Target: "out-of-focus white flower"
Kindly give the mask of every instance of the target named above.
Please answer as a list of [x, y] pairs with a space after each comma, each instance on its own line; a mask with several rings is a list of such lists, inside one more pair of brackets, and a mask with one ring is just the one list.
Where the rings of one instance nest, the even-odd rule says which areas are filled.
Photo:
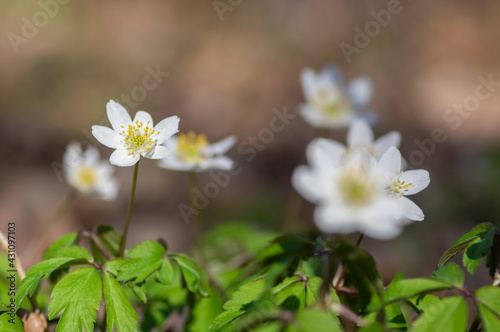
[[399, 235], [403, 227], [411, 221], [423, 220], [424, 215], [421, 209], [405, 196], [415, 194], [426, 188], [430, 182], [429, 173], [424, 170], [418, 170], [401, 172], [401, 154], [396, 147], [389, 148], [381, 157], [379, 161], [365, 148], [355, 150], [346, 156], [342, 147], [336, 142], [326, 139], [315, 139], [307, 148], [307, 158], [310, 166], [299, 166], [295, 171], [292, 178], [293, 186], [308, 200], [317, 204], [314, 214], [314, 220], [318, 228], [325, 233], [337, 233], [344, 234], [358, 231], [368, 236], [379, 239], [389, 239]]
[[169, 151], [166, 147], [161, 145], [173, 135], [178, 132], [179, 118], [176, 116], [172, 116], [161, 121], [153, 128], [153, 120], [149, 113], [142, 111], [138, 111], [133, 120], [123, 106], [111, 100], [107, 104], [107, 115], [113, 129], [106, 127], [96, 125], [92, 126], [92, 133], [97, 140], [104, 145], [111, 148], [116, 149], [111, 155], [109, 159], [112, 164], [119, 166], [131, 166], [137, 163], [141, 156], [152, 159], [160, 159], [166, 157]]
[[230, 170], [234, 164], [232, 160], [224, 155], [236, 142], [236, 136], [230, 136], [220, 141], [210, 144], [205, 135], [201, 134], [197, 135], [194, 132], [190, 131], [186, 134], [183, 133], [173, 137], [165, 143], [167, 147], [171, 152], [168, 156], [159, 161], [159, 166], [168, 169], [182, 171], [204, 171], [210, 169]]
[[341, 143], [332, 140], [332, 144], [337, 144], [339, 149], [343, 150], [345, 155], [364, 148], [368, 150], [375, 158], [379, 159], [383, 154], [387, 150], [392, 146], [399, 147], [401, 140], [401, 134], [396, 131], [392, 131], [375, 140], [374, 138], [374, 134], [368, 122], [360, 118], [352, 120], [347, 135], [347, 148]]
[[340, 71], [337, 67], [331, 66], [324, 68], [318, 75], [312, 68], [304, 68], [301, 74], [301, 83], [306, 102], [300, 105], [300, 113], [307, 123], [315, 127], [320, 128], [336, 129], [340, 128], [347, 127], [354, 118], [370, 115], [365, 110], [366, 105], [370, 102], [372, 94], [372, 83], [370, 79], [365, 77], [361, 77], [354, 79], [346, 86], [344, 85]]
[[109, 200], [116, 198], [118, 190], [118, 182], [113, 176], [113, 167], [106, 161], [100, 160], [99, 152], [97, 148], [92, 146], [83, 151], [81, 145], [75, 142], [71, 142], [68, 146], [63, 157], [63, 169], [66, 180], [69, 184], [83, 194], [90, 195], [94, 195], [102, 199]]

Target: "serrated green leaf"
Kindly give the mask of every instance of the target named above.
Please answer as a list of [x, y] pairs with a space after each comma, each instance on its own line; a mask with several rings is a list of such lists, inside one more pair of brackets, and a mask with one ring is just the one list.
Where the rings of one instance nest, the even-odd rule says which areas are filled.
[[144, 284], [139, 285], [131, 282], [128, 282], [126, 285], [131, 289], [135, 296], [140, 299], [143, 303], [147, 303], [146, 289]]
[[188, 289], [193, 293], [197, 292], [203, 296], [208, 296], [209, 283], [207, 273], [190, 257], [182, 254], [173, 254], [169, 256], [180, 266], [185, 281]]
[[466, 248], [474, 241], [479, 237], [479, 234], [486, 232], [492, 229], [494, 229], [494, 225], [490, 223], [483, 223], [476, 226], [469, 232], [461, 237], [454, 243], [452, 247], [445, 252], [439, 260], [438, 267], [442, 267], [451, 259], [456, 255]]
[[48, 318], [52, 321], [64, 308], [64, 311], [56, 327], [56, 332], [63, 331], [82, 331], [82, 324], [86, 331], [93, 331], [94, 324], [96, 320], [96, 311], [99, 309], [102, 296], [102, 285], [99, 273], [94, 267], [84, 267], [73, 271], [68, 274], [60, 281], [56, 285], [53, 290], [51, 295], [52, 299], [48, 306], [49, 313]]
[[115, 257], [118, 257], [120, 254], [122, 235], [118, 230], [109, 226], [103, 225], [97, 227], [96, 232], [97, 237], [99, 238], [103, 246], [109, 253]]
[[476, 269], [480, 266], [482, 258], [490, 253], [493, 244], [493, 240], [495, 232], [495, 228], [491, 228], [484, 232], [479, 234], [467, 247], [464, 253], [463, 260], [464, 267], [466, 267], [468, 271], [471, 275], [475, 273]]
[[495, 313], [500, 316], [500, 288], [493, 286], [485, 286], [476, 291], [476, 296], [478, 300], [489, 308]]
[[60, 248], [75, 245], [78, 238], [78, 233], [74, 232], [75, 233], [70, 233], [65, 235], [61, 237], [48, 247], [43, 256], [43, 260], [47, 260], [56, 257], [52, 255], [60, 249]]
[[424, 312], [431, 306], [435, 303], [441, 300], [440, 299], [440, 298], [434, 295], [430, 294], [424, 294], [409, 299], [406, 301], [409, 301], [416, 310], [418, 314], [422, 314]]
[[314, 304], [318, 301], [319, 291], [323, 282], [321, 278], [317, 277], [307, 278], [303, 278], [298, 276], [294, 276], [284, 280], [283, 282], [272, 289], [272, 293], [274, 294], [275, 304], [284, 310], [297, 311]]
[[116, 276], [118, 273], [119, 269], [122, 264], [126, 262], [126, 260], [122, 258], [118, 258], [107, 261], [104, 265], [105, 269], [112, 273]]
[[87, 260], [81, 259], [76, 259], [72, 257], [61, 257], [57, 258], [54, 258], [40, 262], [32, 267], [27, 271], [26, 276], [22, 281], [20, 286], [16, 295], [16, 310], [18, 309], [24, 299], [27, 295], [31, 296], [37, 290], [42, 279], [47, 279], [51, 273], [64, 266], [87, 263]]
[[123, 263], [119, 268], [117, 279], [119, 281], [131, 281], [137, 283], [143, 282], [146, 278], [161, 267], [162, 261], [165, 254], [165, 248], [158, 243], [153, 241], [145, 241], [134, 247], [131, 250], [126, 256], [126, 257], [131, 259]]
[[449, 263], [444, 266], [438, 269], [433, 273], [432, 278], [445, 282], [457, 287], [462, 287], [464, 280], [464, 275], [462, 270], [459, 266], [454, 263]]
[[62, 247], [52, 254], [53, 258], [67, 257], [71, 257], [75, 259], [83, 259], [89, 261], [87, 262], [91, 262], [93, 261], [93, 257], [92, 256], [88, 250], [82, 247], [78, 246], [64, 246], [66, 247]]
[[492, 312], [489, 308], [482, 304], [479, 304], [478, 306], [484, 332], [496, 332], [500, 331], [500, 319], [498, 315]]
[[9, 313], [4, 313], [0, 315], [0, 332], [25, 332], [25, 330], [21, 321], [17, 315], [14, 315], [14, 317], [11, 317]]
[[415, 322], [410, 332], [426, 332], [431, 331], [450, 332], [465, 331], [467, 327], [467, 306], [464, 298], [456, 296], [443, 299], [440, 301], [435, 303], [426, 310]]
[[[383, 311], [387, 323], [387, 327], [393, 329], [406, 329], [406, 321], [402, 311], [399, 303], [394, 302], [384, 306]], [[372, 311], [367, 315], [364, 318], [368, 323], [373, 324], [377, 322], [377, 318], [379, 317], [380, 313], [376, 311]]]
[[128, 298], [126, 296], [120, 283], [109, 273], [105, 272], [104, 275], [104, 295], [106, 306], [106, 322], [108, 331], [113, 331], [115, 325], [118, 332], [132, 332], [138, 330], [138, 317]]
[[266, 288], [264, 278], [258, 278], [240, 287], [236, 292], [232, 294], [231, 299], [224, 304], [223, 308], [225, 311], [215, 318], [214, 323], [210, 326], [209, 331], [214, 332], [219, 330], [245, 313], [250, 308], [252, 304], [259, 300], [262, 296]]
[[338, 319], [331, 313], [323, 310], [319, 308], [306, 308], [306, 309], [299, 311], [296, 316], [295, 320], [286, 331], [289, 332], [342, 332]]
[[174, 277], [174, 271], [171, 264], [169, 258], [164, 258], [166, 259], [163, 259], [161, 267], [158, 272], [158, 278], [159, 282], [163, 284], [167, 284], [171, 283]]

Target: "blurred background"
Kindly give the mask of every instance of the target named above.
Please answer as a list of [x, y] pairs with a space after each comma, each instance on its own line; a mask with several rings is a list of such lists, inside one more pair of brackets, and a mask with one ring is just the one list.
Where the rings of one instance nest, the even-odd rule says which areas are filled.
[[[213, 142], [235, 133], [241, 143], [268, 127], [274, 109], [295, 113], [303, 98], [299, 79], [301, 70], [308, 66], [318, 70], [331, 62], [341, 67], [347, 80], [366, 74], [374, 81], [374, 97], [369, 107], [379, 115], [376, 137], [395, 129], [403, 133], [402, 152], [414, 167], [430, 170], [432, 182], [428, 189], [413, 198], [426, 214], [425, 221], [408, 226], [398, 239], [383, 242], [365, 239], [363, 243], [374, 255], [387, 283], [400, 270], [408, 277], [431, 275], [442, 252], [476, 223], [489, 221], [500, 225], [500, 88], [493, 82], [500, 82], [500, 3], [496, 1], [344, 1], [228, 1], [65, 1], [47, 0], [38, 2], [4, 1], [0, 4], [0, 137], [0, 212], [5, 231], [8, 220], [17, 222], [17, 248], [27, 268], [40, 260], [42, 252], [28, 249], [43, 233], [43, 225], [70, 189], [58, 176], [53, 166], [60, 163], [67, 143], [72, 140], [96, 144], [106, 160], [112, 151], [93, 140], [90, 127], [106, 120], [105, 105], [111, 98], [123, 104], [132, 114], [141, 109], [151, 113], [155, 122], [172, 115], [181, 116], [180, 130], [202, 132]], [[280, 230], [291, 188], [291, 172], [302, 160], [305, 147], [315, 133], [298, 115], [248, 162], [235, 146], [228, 154], [241, 165], [240, 171], [202, 213], [206, 231], [225, 221], [249, 221], [264, 229]], [[154, 161], [145, 160], [141, 165], [130, 234], [129, 245], [162, 236], [174, 251], [189, 251], [193, 242], [192, 228], [183, 221], [178, 205], [189, 203], [187, 174], [159, 169]], [[90, 197], [80, 196], [44, 241], [46, 245], [65, 233], [108, 223], [122, 231], [134, 168], [115, 168], [121, 185], [118, 199], [109, 203]], [[390, 20], [361, 43], [355, 37], [380, 11], [392, 9]], [[490, 95], [474, 105], [472, 97], [481, 83]], [[158, 72], [155, 88], [145, 89], [144, 79], [153, 72]], [[309, 227], [311, 206], [306, 205], [302, 212], [303, 222]], [[331, 133], [331, 137], [345, 143], [346, 130]], [[471, 111], [452, 111], [452, 107], [466, 103]], [[211, 181], [209, 174], [199, 176], [200, 187]], [[346, 57], [345, 44], [358, 49]], [[436, 128], [440, 134], [439, 143], [432, 139]]]

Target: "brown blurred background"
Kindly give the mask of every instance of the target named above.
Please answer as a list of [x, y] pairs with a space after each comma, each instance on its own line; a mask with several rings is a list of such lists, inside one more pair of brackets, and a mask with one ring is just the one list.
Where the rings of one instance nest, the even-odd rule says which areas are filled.
[[[122, 102], [131, 114], [143, 109], [151, 113], [156, 122], [170, 115], [181, 116], [180, 131], [204, 132], [213, 142], [234, 133], [242, 142], [268, 126], [274, 108], [296, 112], [296, 106], [303, 101], [299, 78], [301, 69], [309, 65], [317, 70], [329, 63], [339, 64], [348, 79], [365, 74], [374, 80], [374, 96], [370, 106], [380, 117], [375, 132], [379, 136], [391, 130], [399, 130], [403, 135], [402, 152], [407, 158], [421, 150], [414, 140], [428, 142], [436, 128], [442, 128], [447, 138], [415, 166], [431, 171], [431, 187], [413, 198], [426, 213], [426, 221], [407, 227], [399, 239], [386, 242], [366, 240], [363, 244], [373, 252], [386, 278], [390, 279], [396, 271], [403, 271], [407, 276], [428, 275], [432, 272], [442, 252], [476, 223], [488, 221], [500, 224], [500, 92], [497, 88], [472, 111], [449, 122], [443, 118], [447, 111], [474, 94], [480, 77], [500, 82], [500, 3], [496, 1], [401, 1], [388, 23], [347, 61], [339, 45], [344, 42], [355, 46], [355, 26], [362, 30], [374, 17], [371, 11], [379, 12], [395, 5], [394, 1], [195, 1], [70, 1], [64, 4], [55, 1], [3, 1], [0, 5], [0, 70], [0, 211], [2, 224], [12, 220], [17, 222], [18, 250], [28, 267], [37, 262], [42, 254], [23, 251], [40, 234], [43, 223], [70, 188], [59, 180], [50, 164], [61, 161], [67, 142], [89, 140], [90, 127], [106, 118], [105, 106], [109, 98]], [[249, 163], [235, 148], [229, 153], [243, 168], [202, 213], [207, 229], [226, 220], [245, 220], [277, 230], [281, 228], [284, 207], [290, 191], [290, 177], [314, 131], [298, 116]], [[141, 165], [129, 245], [163, 236], [173, 250], [189, 251], [192, 241], [191, 227], [182, 220], [177, 205], [188, 202], [187, 174], [159, 169], [154, 161], [146, 160]], [[121, 184], [119, 198], [111, 203], [81, 196], [63, 218], [48, 240], [52, 241], [64, 233], [101, 224], [110, 224], [122, 229], [131, 185], [133, 168], [116, 168]], [[169, 73], [155, 88], [138, 94], [148, 69]], [[345, 130], [332, 133], [330, 137], [345, 142]], [[127, 104], [122, 97], [134, 91], [137, 98]], [[109, 157], [111, 149], [98, 145], [104, 159]], [[211, 180], [207, 174], [198, 179], [201, 185]]]

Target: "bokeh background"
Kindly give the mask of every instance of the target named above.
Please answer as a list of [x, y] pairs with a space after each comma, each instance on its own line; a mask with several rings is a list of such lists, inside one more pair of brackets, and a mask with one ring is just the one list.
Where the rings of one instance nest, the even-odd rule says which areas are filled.
[[[213, 142], [235, 133], [241, 143], [268, 126], [274, 108], [295, 113], [297, 105], [303, 101], [299, 78], [302, 68], [309, 66], [317, 70], [329, 63], [339, 64], [347, 80], [362, 75], [368, 75], [374, 82], [374, 97], [369, 107], [380, 116], [375, 131], [378, 137], [391, 130], [399, 130], [403, 134], [402, 152], [407, 158], [422, 150], [415, 141], [428, 142], [435, 128], [441, 128], [447, 137], [415, 166], [430, 170], [432, 182], [429, 188], [413, 198], [425, 212], [427, 220], [407, 227], [398, 239], [383, 242], [366, 239], [363, 243], [374, 255], [387, 282], [400, 270], [407, 276], [423, 276], [432, 273], [442, 252], [475, 224], [486, 221], [500, 224], [500, 87], [495, 87], [491, 96], [453, 123], [444, 120], [444, 114], [473, 95], [481, 77], [500, 82], [500, 2], [491, 0], [473, 1], [400, 1], [398, 13], [348, 62], [341, 49], [341, 42], [354, 45], [355, 27], [364, 30], [367, 23], [375, 20], [371, 11], [386, 10], [395, 1], [285, 1], [152, 1], [46, 1], [1, 1], [0, 6], [0, 211], [4, 231], [9, 220], [17, 222], [17, 248], [27, 268], [41, 259], [41, 251], [32, 248], [44, 233], [44, 223], [69, 190], [68, 184], [58, 178], [53, 165], [60, 162], [68, 141], [90, 141], [98, 146], [104, 159], [108, 158], [112, 150], [98, 144], [90, 135], [90, 127], [106, 118], [105, 105], [111, 99], [122, 102], [132, 114], [142, 109], [151, 113], [155, 122], [173, 114], [181, 117], [180, 131], [204, 132]], [[280, 230], [291, 189], [290, 177], [294, 167], [300, 163], [307, 143], [315, 132], [298, 116], [248, 163], [236, 147], [229, 153], [243, 168], [202, 213], [206, 231], [223, 221], [247, 220], [260, 227]], [[175, 251], [189, 251], [193, 242], [192, 229], [182, 219], [177, 205], [188, 202], [188, 174], [159, 169], [153, 161], [147, 160], [141, 163], [129, 245], [162, 236]], [[65, 233], [108, 223], [122, 229], [132, 180], [133, 168], [116, 168], [121, 185], [119, 196], [114, 202], [105, 202], [89, 197], [80, 197], [43, 241], [45, 245]], [[127, 103], [122, 96], [138, 90], [148, 72], [148, 68], [168, 73], [157, 86]], [[303, 224], [309, 225], [311, 206], [306, 205], [302, 212]], [[345, 143], [345, 129], [329, 135]], [[199, 177], [200, 186], [211, 180], [207, 174]], [[37, 22], [36, 31], [26, 26]]]

